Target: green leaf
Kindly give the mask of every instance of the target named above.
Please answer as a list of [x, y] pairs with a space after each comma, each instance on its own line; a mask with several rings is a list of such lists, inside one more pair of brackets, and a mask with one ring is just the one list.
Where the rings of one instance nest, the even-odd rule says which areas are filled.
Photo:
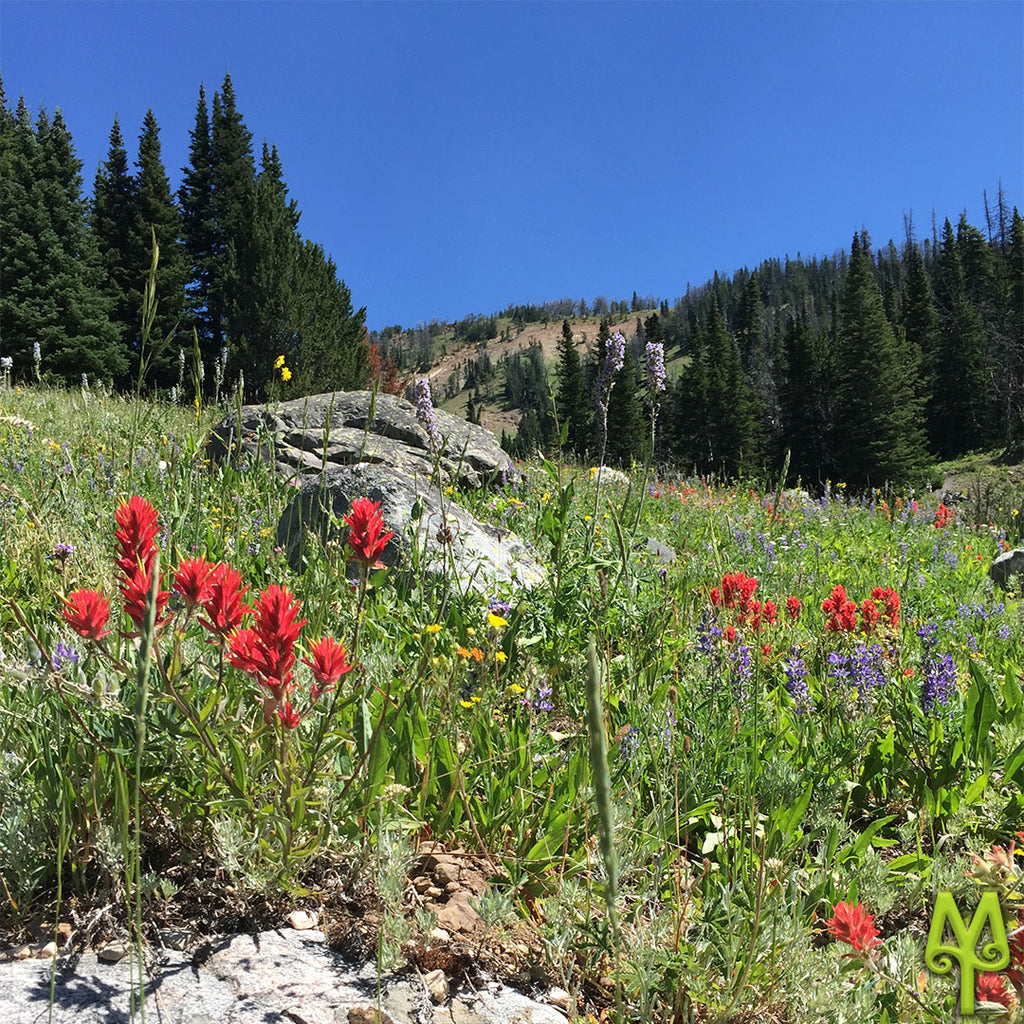
[[998, 714], [997, 703], [987, 682], [981, 673], [980, 667], [976, 668], [972, 661], [971, 670], [974, 680], [967, 696], [966, 702], [963, 735], [968, 755], [987, 764], [991, 757], [990, 729]]

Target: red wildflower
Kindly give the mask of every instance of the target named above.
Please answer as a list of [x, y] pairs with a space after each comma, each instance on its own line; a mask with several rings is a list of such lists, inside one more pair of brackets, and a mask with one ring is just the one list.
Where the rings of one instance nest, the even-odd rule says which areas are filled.
[[172, 590], [183, 597], [188, 607], [192, 608], [198, 605], [204, 605], [213, 597], [212, 579], [215, 567], [202, 558], [182, 560], [175, 573]]
[[881, 944], [873, 915], [866, 911], [859, 902], [856, 906], [844, 901], [836, 904], [833, 917], [826, 922], [830, 933], [839, 941], [850, 944], [856, 952], [869, 952], [875, 947]]
[[65, 606], [62, 612], [64, 618], [78, 634], [88, 639], [96, 641], [109, 634], [110, 630], [105, 629], [110, 615], [109, 602], [96, 590], [78, 590], [63, 599]]
[[776, 606], [773, 600], [766, 600], [761, 609], [761, 619], [767, 625], [772, 625], [777, 621], [778, 617]]
[[[147, 571], [138, 566], [135, 571], [126, 578], [120, 588], [125, 610], [135, 625], [141, 628], [153, 579], [152, 567]], [[163, 624], [167, 618], [165, 613], [169, 592], [157, 589], [156, 594], [156, 626]]]
[[713, 587], [710, 592], [710, 599], [714, 607], [719, 607], [721, 603], [721, 594], [718, 587]]
[[350, 526], [347, 541], [353, 553], [351, 557], [358, 560], [368, 567], [377, 568], [379, 559], [386, 547], [387, 543], [395, 534], [391, 531], [384, 533], [385, 523], [379, 512], [381, 502], [373, 502], [368, 498], [359, 498], [353, 502], [350, 514], [344, 517], [345, 522]]
[[975, 996], [976, 1000], [993, 1003], [997, 1003], [1005, 1007], [1010, 1007], [1013, 997], [1008, 990], [1004, 979], [1001, 975], [993, 973], [982, 973], [976, 976], [975, 985]]
[[284, 700], [282, 704], [277, 709], [277, 713], [283, 725], [287, 729], [296, 729], [302, 718], [295, 710], [288, 700]]
[[838, 583], [833, 589], [830, 597], [822, 602], [822, 610], [827, 613], [829, 617], [826, 623], [826, 630], [834, 632], [849, 632], [856, 629], [857, 606], [853, 601], [848, 599], [844, 586]]
[[862, 629], [866, 633], [872, 633], [875, 627], [881, 618], [881, 612], [873, 599], [868, 598], [863, 601], [860, 608], [860, 613]]
[[894, 630], [899, 629], [899, 621], [900, 599], [898, 594], [889, 587], [876, 587], [871, 591], [871, 596], [874, 601], [884, 604], [884, 614], [889, 626]]
[[230, 642], [229, 657], [231, 664], [249, 673], [280, 702], [294, 687], [294, 644], [306, 620], [298, 620], [300, 604], [284, 586], [272, 585], [260, 594], [254, 610], [254, 628], [241, 630], [233, 635]]
[[741, 616], [749, 613], [751, 600], [758, 585], [758, 579], [748, 576], [741, 572], [723, 575], [722, 582], [723, 604], [730, 608], [737, 608]]
[[148, 574], [157, 550], [155, 540], [158, 530], [158, 512], [145, 498], [134, 496], [116, 510], [115, 515], [117, 526], [115, 537], [118, 543], [117, 567], [127, 577], [131, 577], [141, 566]]
[[934, 527], [939, 530], [943, 530], [947, 528], [955, 517], [956, 512], [954, 508], [948, 507], [941, 501], [935, 513]]
[[208, 618], [199, 620], [204, 627], [223, 641], [238, 628], [244, 615], [250, 610], [248, 606], [243, 604], [242, 599], [249, 588], [242, 585], [241, 575], [229, 565], [219, 563], [211, 567], [209, 582], [209, 597], [202, 603]]
[[795, 621], [799, 619], [801, 611], [801, 604], [798, 598], [794, 596], [788, 596], [786, 602], [786, 612], [787, 616], [790, 620]]
[[724, 633], [725, 638], [728, 643], [734, 643], [736, 639], [736, 630], [734, 626], [730, 625], [725, 628]]
[[309, 650], [313, 660], [303, 659], [303, 663], [310, 667], [315, 681], [311, 694], [314, 701], [334, 686], [343, 674], [349, 671], [352, 666], [346, 661], [346, 652], [344, 646], [329, 636], [310, 644]]

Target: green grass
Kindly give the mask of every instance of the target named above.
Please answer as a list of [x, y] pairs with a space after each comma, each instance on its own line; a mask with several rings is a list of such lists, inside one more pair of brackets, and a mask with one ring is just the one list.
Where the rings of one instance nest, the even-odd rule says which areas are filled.
[[[970, 857], [1024, 829], [1024, 708], [1019, 595], [994, 592], [985, 572], [1000, 543], [1000, 529], [936, 528], [933, 508], [834, 493], [805, 504], [741, 487], [709, 488], [694, 479], [595, 490], [587, 471], [535, 461], [505, 493], [461, 495], [471, 510], [530, 539], [550, 571], [547, 587], [494, 594], [510, 610], [489, 619], [487, 604], [451, 583], [373, 572], [351, 587], [343, 547], [314, 553], [302, 575], [288, 569], [273, 532], [290, 492], [262, 466], [218, 467], [204, 459], [203, 438], [220, 413], [78, 392], [31, 388], [0, 390], [0, 858], [7, 929], [12, 934], [34, 916], [108, 909], [94, 930], [122, 928], [141, 939], [176, 907], [222, 901], [226, 882], [253, 909], [298, 894], [315, 906], [342, 877], [351, 892], [374, 892], [391, 956], [418, 923], [401, 917], [408, 850], [425, 835], [484, 856], [496, 867], [495, 895], [486, 906], [489, 942], [532, 928], [551, 979], [569, 989], [584, 1010], [641, 1021], [907, 1021], [953, 1018], [955, 979], [924, 976], [924, 940], [936, 891], [951, 888], [967, 910], [978, 890]], [[140, 494], [159, 510], [161, 562], [169, 574], [184, 556], [231, 563], [256, 597], [271, 584], [285, 585], [302, 605], [294, 706], [305, 716], [296, 729], [284, 728], [261, 687], [230, 661], [175, 598], [148, 662], [118, 601], [113, 514], [127, 497]], [[839, 583], [859, 606], [876, 587], [893, 588], [902, 600], [896, 625], [829, 631], [822, 603]], [[875, 916], [885, 945], [872, 961], [848, 957], [823, 926], [838, 901], [863, 902]], [[61, 596], [84, 587], [111, 596], [113, 630], [101, 652], [63, 620]], [[344, 642], [353, 666], [333, 694], [314, 702], [303, 656], [325, 634]], [[775, 602], [778, 618], [721, 599], [724, 574], [757, 578], [753, 600]], [[646, 536], [671, 544], [679, 558], [661, 567], [645, 553]], [[922, 708], [922, 687], [945, 672], [946, 703]], [[607, 763], [587, 722], [588, 706], [602, 708]], [[798, 660], [806, 671], [806, 697], [786, 686]]]

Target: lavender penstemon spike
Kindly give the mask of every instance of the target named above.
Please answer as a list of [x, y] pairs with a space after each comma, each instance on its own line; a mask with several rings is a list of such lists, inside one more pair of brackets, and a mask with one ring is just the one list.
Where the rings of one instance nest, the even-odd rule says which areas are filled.
[[435, 411], [433, 406], [429, 378], [421, 377], [414, 382], [414, 392], [416, 399], [416, 412], [417, 420], [426, 432], [432, 449], [435, 454], [440, 451], [442, 444], [442, 438]]
[[664, 348], [661, 342], [647, 342], [645, 351], [646, 355], [646, 373], [648, 393], [652, 403], [657, 403], [657, 394], [666, 390], [666, 372], [664, 362]]

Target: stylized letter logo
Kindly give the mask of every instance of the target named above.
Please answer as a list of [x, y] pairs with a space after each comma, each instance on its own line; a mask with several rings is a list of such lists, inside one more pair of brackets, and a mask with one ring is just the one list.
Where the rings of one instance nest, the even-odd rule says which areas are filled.
[[[968, 929], [965, 925], [951, 892], [940, 892], [937, 896], [927, 942], [925, 959], [927, 968], [938, 975], [951, 972], [954, 957], [959, 963], [961, 975], [960, 984], [960, 1012], [966, 1016], [974, 1013], [975, 991], [975, 970], [999, 971], [1007, 967], [1010, 961], [1009, 946], [997, 891], [991, 890], [984, 893]], [[976, 951], [986, 921], [993, 940], [985, 944], [980, 953]], [[943, 939], [947, 922], [953, 932], [957, 944], [944, 944]]]

